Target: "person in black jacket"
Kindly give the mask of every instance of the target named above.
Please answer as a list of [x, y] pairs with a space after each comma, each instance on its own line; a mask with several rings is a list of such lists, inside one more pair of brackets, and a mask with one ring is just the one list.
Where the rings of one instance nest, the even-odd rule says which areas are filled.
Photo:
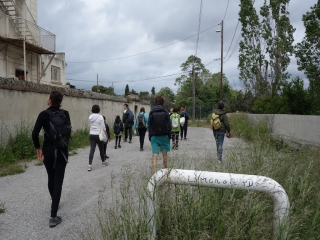
[[108, 157], [106, 154], [107, 145], [109, 141], [111, 138], [109, 127], [107, 123], [106, 124], [106, 119], [104, 115], [103, 117], [105, 126], [107, 134], [108, 139], [107, 142], [104, 142], [104, 155], [106, 159], [109, 159], [109, 155]]
[[[51, 209], [51, 215], [49, 219], [49, 227], [54, 227], [63, 221], [61, 217], [57, 216], [58, 206], [59, 206], [63, 183], [66, 165], [67, 165], [68, 152], [68, 148], [63, 149], [56, 151], [52, 141], [46, 133], [48, 133], [50, 128], [50, 113], [45, 110], [39, 114], [32, 132], [32, 136], [34, 147], [35, 147], [38, 159], [44, 163], [48, 176], [48, 187], [50, 195], [52, 200]], [[68, 111], [60, 109], [63, 96], [59, 91], [52, 91], [47, 99], [47, 105], [50, 107], [46, 110], [53, 112], [59, 111], [65, 114], [66, 119], [70, 122], [70, 117]], [[45, 133], [44, 138], [42, 149], [40, 147], [39, 137], [39, 133], [43, 127]]]
[[181, 107], [180, 112], [180, 119], [182, 118], [186, 119], [185, 120], [183, 125], [180, 125], [180, 131], [181, 141], [184, 137], [184, 140], [187, 140], [187, 134], [188, 124], [189, 116], [187, 112], [186, 112], [184, 107]]

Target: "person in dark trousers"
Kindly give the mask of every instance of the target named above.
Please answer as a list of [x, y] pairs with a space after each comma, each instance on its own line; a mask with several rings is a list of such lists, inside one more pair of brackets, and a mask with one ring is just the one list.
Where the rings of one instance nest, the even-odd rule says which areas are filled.
[[220, 164], [222, 160], [223, 147], [224, 137], [227, 131], [227, 137], [229, 138], [231, 137], [229, 121], [227, 116], [223, 110], [224, 108], [224, 104], [221, 100], [217, 105], [217, 110], [216, 108], [213, 112], [218, 115], [219, 115], [219, 117], [221, 124], [220, 128], [216, 130], [213, 129], [213, 133], [216, 143], [218, 160]]
[[106, 136], [108, 136], [105, 126], [103, 117], [99, 114], [100, 110], [100, 109], [99, 105], [93, 105], [92, 108], [92, 113], [89, 117], [90, 131], [89, 142], [90, 140], [90, 145], [89, 162], [88, 171], [92, 171], [92, 163], [94, 154], [96, 147], [96, 145], [98, 145], [100, 153], [100, 157], [102, 162], [102, 166], [106, 166], [109, 164], [105, 160], [103, 144], [103, 141], [100, 141], [99, 134], [102, 129], [104, 131]]
[[184, 107], [181, 107], [180, 112], [180, 118], [184, 118], [185, 119], [184, 124], [180, 126], [180, 131], [181, 141], [182, 139], [187, 140], [187, 134], [188, 124], [189, 116], [187, 112], [186, 112]]
[[121, 141], [121, 137], [123, 130], [123, 121], [122, 123], [121, 119], [119, 115], [117, 115], [113, 126], [115, 138], [115, 149], [120, 148], [121, 148], [121, 144], [120, 146]]
[[[137, 129], [139, 135], [140, 145], [140, 151], [144, 151], [144, 147], [143, 149], [144, 143], [145, 135], [148, 128], [148, 114], [145, 113], [145, 108], [143, 107], [140, 108], [140, 113], [136, 115], [136, 116], [133, 128], [135, 130]], [[144, 122], [141, 122], [142, 121]]]
[[[128, 106], [128, 104], [124, 104], [124, 111], [122, 119], [125, 126], [125, 137], [124, 141], [127, 142], [128, 136], [129, 138], [129, 143], [133, 142], [132, 141], [132, 131], [133, 121], [129, 121], [128, 117], [129, 113], [129, 111], [131, 111]], [[129, 136], [128, 135], [129, 132]]]
[[163, 168], [167, 168], [168, 157], [167, 156], [167, 152], [170, 152], [171, 127], [170, 117], [168, 111], [163, 108], [164, 100], [163, 96], [155, 96], [155, 103], [156, 107], [150, 111], [148, 122], [149, 132], [149, 140], [151, 143], [153, 156], [152, 159], [152, 168], [154, 173], [156, 172], [157, 164], [157, 158], [159, 153], [162, 152], [163, 158]]
[[106, 124], [106, 119], [104, 115], [103, 117], [105, 126], [107, 134], [108, 141], [106, 142], [104, 142], [104, 153], [105, 159], [109, 159], [109, 155], [108, 157], [106, 154], [107, 145], [109, 141], [111, 138], [109, 127], [107, 123]]
[[[35, 147], [38, 159], [44, 163], [48, 176], [48, 189], [52, 200], [51, 207], [51, 215], [49, 219], [49, 227], [54, 227], [63, 221], [60, 216], [57, 216], [58, 208], [60, 201], [65, 170], [67, 164], [68, 154], [68, 148], [63, 149], [56, 151], [55, 147], [47, 134], [50, 128], [50, 113], [45, 110], [39, 114], [32, 132], [32, 138], [34, 146]], [[63, 112], [67, 120], [70, 122], [70, 117], [68, 111], [60, 109], [63, 98], [63, 95], [58, 91], [52, 91], [47, 99], [48, 110], [52, 112], [56, 112], [58, 111]], [[45, 133], [44, 138], [42, 149], [40, 147], [39, 134], [43, 127]], [[57, 154], [55, 158], [55, 153]]]

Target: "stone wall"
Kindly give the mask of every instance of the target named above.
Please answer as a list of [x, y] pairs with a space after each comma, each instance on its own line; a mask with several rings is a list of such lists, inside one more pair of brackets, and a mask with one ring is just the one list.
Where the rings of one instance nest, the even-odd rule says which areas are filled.
[[73, 130], [88, 128], [88, 117], [91, 113], [91, 105], [98, 104], [101, 109], [100, 113], [106, 117], [108, 123], [113, 123], [116, 115], [120, 115], [122, 119], [123, 108], [123, 104], [127, 103], [134, 114], [138, 113], [141, 107], [144, 107], [147, 113], [150, 111], [150, 104], [147, 102], [136, 100], [132, 100], [119, 96], [111, 96], [94, 92], [63, 87], [56, 87], [44, 84], [38, 84], [31, 82], [3, 79], [0, 78], [0, 125], [1, 135], [0, 140], [7, 140], [10, 133], [14, 135], [15, 133], [15, 125], [19, 124], [22, 120], [30, 122], [32, 126], [40, 112], [48, 107], [46, 101], [49, 93], [53, 90], [61, 91], [64, 96], [62, 104], [62, 108], [69, 111], [72, 123]]

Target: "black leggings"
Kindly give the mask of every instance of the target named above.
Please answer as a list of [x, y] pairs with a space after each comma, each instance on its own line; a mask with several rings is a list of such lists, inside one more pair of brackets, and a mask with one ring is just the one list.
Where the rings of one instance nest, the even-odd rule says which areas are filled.
[[[55, 164], [55, 168], [54, 169], [55, 155], [55, 149], [51, 146], [47, 146], [43, 148], [44, 162], [45, 167], [47, 171], [48, 177], [48, 189], [52, 200], [51, 209], [51, 217], [56, 217], [61, 196], [63, 182], [64, 178], [65, 170], [67, 163], [60, 150], [57, 153], [57, 159]], [[68, 157], [68, 150], [66, 150], [62, 152], [64, 154], [67, 159]]]
[[117, 136], [116, 137], [115, 142], [115, 146], [120, 145], [121, 139], [121, 135]]
[[103, 145], [103, 142], [99, 140], [99, 135], [91, 135], [89, 136], [90, 144], [90, 148], [89, 161], [89, 165], [92, 165], [93, 157], [96, 147], [96, 145], [98, 145], [100, 153], [100, 157], [103, 163], [105, 161]]
[[187, 132], [188, 124], [189, 123], [185, 122], [183, 128], [181, 125], [180, 128], [180, 133], [181, 139], [188, 137], [187, 136]]
[[147, 128], [138, 128], [139, 137], [140, 143], [140, 148], [143, 148], [144, 144], [144, 141]]

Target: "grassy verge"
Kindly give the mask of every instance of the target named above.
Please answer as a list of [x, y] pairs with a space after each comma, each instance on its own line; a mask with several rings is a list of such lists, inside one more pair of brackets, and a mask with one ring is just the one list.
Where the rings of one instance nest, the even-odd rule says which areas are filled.
[[[320, 230], [320, 204], [318, 200], [320, 196], [320, 181], [317, 174], [320, 170], [319, 147], [304, 148], [297, 152], [288, 151], [288, 147], [271, 138], [266, 123], [262, 122], [255, 124], [249, 123], [244, 114], [230, 117], [233, 135], [246, 140], [245, 144], [240, 141], [230, 149], [225, 150], [226, 161], [221, 166], [212, 161], [213, 152], [207, 152], [207, 156], [203, 159], [191, 159], [186, 156], [179, 159], [170, 158], [170, 168], [178, 168], [237, 173], [267, 176], [281, 184], [288, 194], [291, 206], [287, 223], [288, 229], [286, 238], [283, 236], [283, 227], [273, 239], [318, 239]], [[227, 189], [217, 189], [166, 184], [158, 190], [157, 239], [272, 239], [273, 233], [273, 200], [264, 193]], [[146, 204], [147, 195], [146, 190], [147, 181], [150, 177], [150, 173], [141, 172], [138, 183], [133, 178], [129, 171], [125, 171], [119, 187], [114, 188], [114, 206], [105, 206], [102, 199], [99, 204], [98, 218], [100, 225], [100, 233], [87, 231], [83, 236], [84, 239], [148, 239], [148, 222]]]
[[[10, 137], [6, 145], [3, 140], [0, 141], [0, 177], [3, 176], [12, 175], [22, 173], [25, 171], [26, 166], [25, 162], [32, 160], [37, 159], [36, 152], [33, 145], [31, 134], [33, 125], [27, 119], [23, 119], [15, 127], [16, 130], [15, 137], [10, 136]], [[89, 145], [89, 130], [78, 130], [72, 133], [72, 138], [70, 141], [69, 147], [70, 155], [76, 155], [76, 149], [85, 147]], [[40, 142], [43, 143], [43, 136], [40, 136]], [[36, 163], [36, 165], [42, 165], [41, 161]], [[3, 126], [0, 130], [4, 131]]]
[[4, 203], [0, 202], [0, 214], [5, 212], [6, 209], [5, 208]]

